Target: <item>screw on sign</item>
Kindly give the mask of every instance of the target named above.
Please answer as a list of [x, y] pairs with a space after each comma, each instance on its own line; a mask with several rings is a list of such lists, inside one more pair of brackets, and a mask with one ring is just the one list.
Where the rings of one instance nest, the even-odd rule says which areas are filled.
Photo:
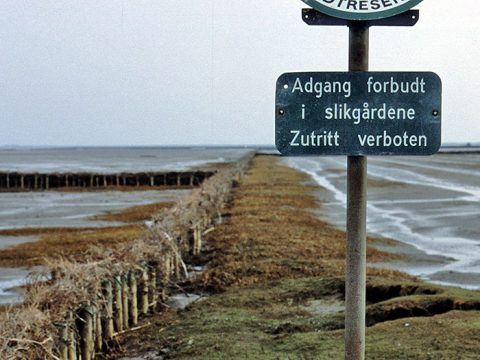
[[301, 0], [316, 10], [328, 15], [339, 18], [351, 20], [372, 20], [390, 17], [402, 13], [419, 4], [423, 0]]

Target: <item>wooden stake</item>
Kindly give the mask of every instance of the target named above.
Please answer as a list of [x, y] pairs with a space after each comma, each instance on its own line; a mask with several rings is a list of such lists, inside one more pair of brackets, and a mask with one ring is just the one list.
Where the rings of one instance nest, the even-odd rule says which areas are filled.
[[67, 316], [68, 324], [69, 328], [69, 332], [68, 353], [68, 359], [71, 360], [77, 360], [76, 342], [75, 321], [74, 323], [73, 313], [70, 311]]
[[193, 255], [199, 255], [201, 251], [202, 241], [202, 235], [201, 230], [199, 225], [197, 223], [194, 228], [194, 244]]
[[62, 323], [64, 324], [60, 324], [60, 336], [59, 347], [60, 359], [63, 360], [69, 360], [68, 357], [68, 351], [69, 335], [68, 324], [66, 323]]
[[148, 273], [146, 269], [142, 269], [142, 277], [141, 298], [141, 310], [144, 315], [148, 314], [149, 302], [148, 303], [149, 291], [149, 282]]
[[167, 289], [169, 285], [171, 272], [171, 258], [170, 254], [165, 254], [164, 257], [163, 266], [164, 264], [163, 276], [162, 291], [161, 295], [162, 297], [162, 301], [166, 300], [167, 293]]
[[120, 331], [124, 329], [123, 319], [122, 292], [122, 280], [120, 275], [114, 276], [114, 327], [116, 332]]
[[175, 277], [176, 279], [180, 279], [180, 257], [178, 253], [176, 251], [174, 254], [175, 273]]
[[90, 305], [86, 305], [79, 310], [80, 325], [81, 324], [79, 329], [80, 335], [80, 352], [83, 360], [91, 360], [93, 357], [93, 310]]
[[103, 326], [105, 337], [107, 341], [112, 339], [114, 334], [113, 308], [113, 298], [112, 283], [109, 281], [104, 281], [104, 291], [105, 301], [103, 317]]
[[158, 299], [157, 286], [157, 272], [155, 268], [151, 267], [149, 272], [150, 274], [150, 290], [151, 288], [150, 294], [151, 298], [150, 305], [151, 306], [153, 311], [157, 310]]
[[131, 325], [134, 326], [138, 325], [138, 312], [137, 285], [137, 281], [136, 274], [134, 271], [130, 271], [129, 274], [129, 281], [130, 293], [131, 301], [129, 314], [130, 320]]
[[94, 327], [95, 331], [95, 350], [96, 352], [100, 352], [102, 351], [103, 343], [103, 334], [102, 317], [102, 313], [103, 313], [105, 309], [100, 310], [100, 308], [98, 305], [94, 305], [96, 306], [95, 325]]
[[126, 330], [129, 326], [129, 289], [126, 275], [121, 276], [122, 282], [122, 299], [123, 317], [123, 321], [124, 327]]

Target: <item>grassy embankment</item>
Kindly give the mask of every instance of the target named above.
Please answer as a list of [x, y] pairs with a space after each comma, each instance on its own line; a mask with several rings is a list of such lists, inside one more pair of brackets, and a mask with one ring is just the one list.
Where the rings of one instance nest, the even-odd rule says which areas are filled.
[[59, 257], [74, 258], [80, 261], [91, 246], [101, 246], [112, 247], [139, 237], [145, 229], [143, 221], [151, 219], [152, 214], [171, 206], [173, 203], [165, 202], [130, 207], [124, 210], [97, 216], [92, 220], [113, 221], [125, 222], [125, 225], [100, 228], [31, 228], [8, 230], [0, 230], [0, 235], [7, 236], [28, 236], [32, 235], [39, 236], [39, 240], [22, 244], [9, 248], [0, 250], [0, 266], [6, 267], [27, 266], [39, 265], [43, 264], [46, 258], [54, 259]]
[[[311, 185], [305, 186], [306, 176], [289, 168], [280, 166], [275, 158], [262, 156], [255, 159], [249, 173], [234, 191], [234, 199], [227, 222], [208, 235], [205, 250], [200, 258], [194, 259], [197, 264], [209, 264], [202, 275], [182, 285], [189, 291], [207, 291], [213, 295], [194, 303], [182, 311], [167, 311], [153, 320], [156, 325], [125, 339], [124, 348], [132, 349], [130, 354], [156, 350], [171, 359], [343, 359], [344, 314], [342, 308], [344, 293], [344, 279], [345, 235], [314, 216], [310, 210], [319, 206], [311, 194], [315, 187]], [[480, 347], [480, 292], [431, 285], [399, 272], [387, 270], [368, 269], [367, 359], [477, 359]], [[368, 255], [369, 261], [384, 261], [395, 257], [369, 248]]]

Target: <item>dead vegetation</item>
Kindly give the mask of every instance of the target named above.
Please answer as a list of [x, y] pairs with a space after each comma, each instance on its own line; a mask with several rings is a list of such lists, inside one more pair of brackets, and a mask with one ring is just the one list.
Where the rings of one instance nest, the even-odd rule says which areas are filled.
[[124, 243], [141, 236], [144, 232], [144, 226], [139, 224], [130, 224], [126, 226], [98, 228], [80, 228], [60, 230], [52, 230], [46, 229], [39, 232], [40, 236], [40, 240], [20, 244], [14, 247], [0, 250], [0, 265], [5, 267], [28, 266], [43, 265], [47, 259], [53, 260], [60, 258], [82, 261], [85, 253], [92, 247], [105, 247], [113, 249]]
[[[205, 257], [210, 253], [209, 267], [202, 276], [202, 287], [209, 292], [220, 292], [231, 286], [244, 286], [272, 280], [326, 275], [333, 276], [341, 276], [344, 272], [345, 245], [343, 232], [322, 221], [312, 214], [309, 210], [318, 206], [311, 194], [313, 187], [303, 185], [308, 179], [305, 175], [288, 168], [279, 166], [268, 157], [256, 157], [248, 176], [242, 180], [241, 186], [234, 191], [235, 198], [233, 206], [229, 211], [229, 219], [228, 223], [218, 227], [213, 235], [209, 238]], [[395, 256], [369, 247], [368, 255], [369, 261], [375, 261], [391, 259]], [[390, 276], [399, 276], [392, 271]]]

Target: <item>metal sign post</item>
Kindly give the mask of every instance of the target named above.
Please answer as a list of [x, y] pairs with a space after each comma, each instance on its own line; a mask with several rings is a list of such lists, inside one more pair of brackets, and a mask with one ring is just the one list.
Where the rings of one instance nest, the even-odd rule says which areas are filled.
[[[345, 296], [346, 313], [345, 318], [345, 360], [363, 360], [365, 355], [365, 329], [366, 307], [366, 257], [367, 241], [366, 237], [367, 193], [367, 156], [348, 156], [347, 165], [347, 232]], [[349, 24], [349, 71], [368, 71], [369, 51], [369, 27], [363, 22], [357, 22]]]
[[[277, 80], [275, 137], [278, 150], [284, 155], [348, 155], [347, 178], [347, 215], [345, 356], [346, 360], [365, 360], [366, 274], [366, 264], [367, 236], [366, 232], [367, 194], [367, 155], [430, 155], [436, 152], [440, 146], [441, 114], [441, 81], [434, 73], [368, 73], [369, 31], [370, 26], [414, 26], [419, 19], [419, 11], [410, 9], [422, 0], [404, 0], [400, 2], [383, 0], [302, 0], [315, 9], [302, 9], [302, 19], [309, 25], [337, 26], [349, 26], [349, 73], [285, 73]], [[409, 116], [400, 116], [394, 112], [406, 104]], [[407, 84], [401, 91], [397, 86], [399, 80]], [[374, 77], [384, 78], [373, 86]], [[393, 115], [388, 119], [383, 115], [387, 112]], [[409, 99], [403, 96], [411, 91]], [[370, 112], [373, 106], [376, 111]]]

